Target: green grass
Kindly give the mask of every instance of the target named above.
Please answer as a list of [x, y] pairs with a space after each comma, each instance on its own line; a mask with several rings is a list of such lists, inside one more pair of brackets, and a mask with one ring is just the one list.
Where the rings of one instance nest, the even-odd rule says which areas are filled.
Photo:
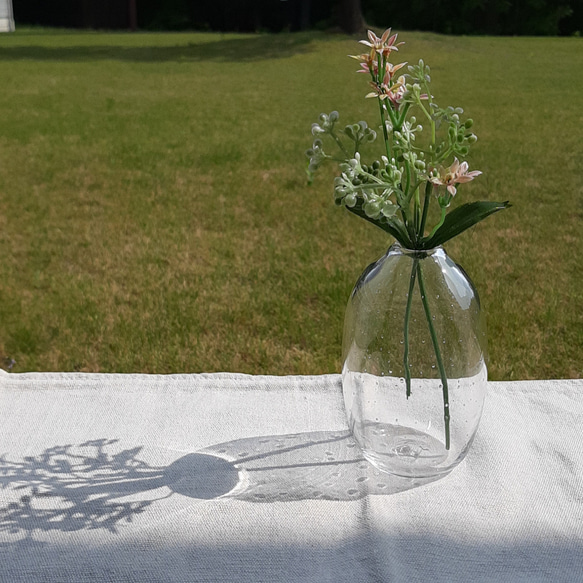
[[[354, 74], [356, 63], [345, 56], [359, 51], [354, 38], [318, 35], [113, 34], [23, 30], [0, 38], [0, 355], [16, 360], [15, 371], [187, 372], [237, 371], [258, 374], [313, 374], [339, 372], [342, 323], [347, 297], [360, 272], [390, 244], [384, 233], [332, 205], [332, 169], [322, 172], [312, 187], [306, 187], [303, 152], [311, 144], [310, 126], [320, 112], [338, 109], [346, 122], [364, 118], [376, 125], [376, 104], [364, 98], [367, 80]], [[510, 199], [514, 207], [482, 223], [447, 246], [450, 255], [465, 267], [479, 289], [488, 320], [491, 380], [583, 377], [582, 161], [583, 45], [576, 38], [467, 38], [403, 32], [400, 57], [412, 63], [422, 56], [432, 67], [435, 96], [440, 104], [462, 105], [474, 120], [478, 138], [469, 165], [485, 174], [459, 191], [459, 201]]]

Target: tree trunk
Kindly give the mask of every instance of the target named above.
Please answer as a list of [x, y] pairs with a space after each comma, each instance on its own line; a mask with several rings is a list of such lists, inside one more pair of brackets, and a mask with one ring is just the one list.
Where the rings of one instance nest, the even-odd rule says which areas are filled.
[[310, 23], [310, 0], [301, 0], [300, 27], [301, 30], [305, 30], [309, 29]]
[[137, 24], [137, 11], [136, 0], [128, 0], [129, 23], [129, 27], [131, 31], [136, 31], [138, 27]]
[[363, 32], [365, 27], [362, 12], [360, 0], [340, 0], [339, 7], [339, 25], [342, 31], [348, 34], [355, 34]]

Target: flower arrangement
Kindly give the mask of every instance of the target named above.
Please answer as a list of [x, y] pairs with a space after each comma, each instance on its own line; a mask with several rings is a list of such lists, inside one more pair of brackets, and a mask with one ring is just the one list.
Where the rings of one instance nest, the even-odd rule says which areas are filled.
[[[427, 250], [441, 245], [492, 214], [509, 206], [508, 202], [481, 201], [468, 203], [447, 212], [460, 184], [466, 183], [481, 175], [479, 171], [469, 171], [468, 162], [458, 160], [465, 158], [478, 137], [470, 131], [474, 122], [470, 119], [462, 120], [463, 109], [437, 106], [430, 89], [430, 67], [421, 59], [417, 65], [408, 67], [409, 74], [401, 74], [407, 63], [392, 64], [389, 57], [403, 45], [389, 27], [380, 37], [368, 30], [368, 40], [359, 41], [369, 49], [366, 53], [350, 57], [360, 61], [361, 68], [358, 72], [369, 76], [371, 91], [365, 97], [377, 99], [384, 146], [381, 158], [366, 164], [361, 158], [361, 147], [376, 140], [378, 134], [364, 121], [338, 128], [339, 113], [320, 114], [319, 122], [312, 125], [313, 145], [306, 153], [309, 158], [308, 175], [311, 183], [315, 172], [324, 162], [338, 161], [341, 174], [334, 179], [335, 204], [344, 206], [350, 211], [388, 232], [406, 249]], [[436, 198], [441, 212], [440, 219], [430, 232], [426, 234], [428, 212], [432, 198]], [[328, 138], [340, 150], [340, 157], [325, 153], [323, 138]]]
[[[315, 171], [323, 164], [330, 161], [339, 162], [340, 174], [334, 180], [335, 202], [390, 234], [406, 249], [415, 252], [407, 295], [402, 344], [404, 344], [403, 363], [407, 400], [411, 394], [409, 355], [409, 329], [413, 291], [417, 282], [439, 371], [443, 396], [446, 450], [450, 450], [450, 423], [448, 381], [440, 344], [427, 296], [421, 261], [429, 252], [491, 215], [510, 206], [508, 202], [479, 201], [467, 203], [448, 211], [460, 185], [471, 181], [481, 175], [480, 171], [470, 169], [466, 157], [478, 137], [472, 132], [473, 120], [462, 119], [463, 111], [460, 107], [439, 107], [431, 92], [430, 68], [422, 59], [415, 65], [407, 67], [408, 73], [403, 73], [408, 63], [391, 63], [391, 57], [403, 44], [389, 28], [379, 37], [372, 31], [368, 31], [368, 40], [359, 41], [367, 48], [365, 53], [351, 57], [361, 62], [359, 72], [368, 76], [371, 90], [365, 97], [377, 100], [384, 146], [379, 159], [364, 162], [363, 149], [377, 139], [377, 132], [364, 121], [339, 127], [339, 113], [320, 114], [319, 122], [312, 125], [313, 145], [306, 153], [309, 159], [308, 176], [311, 184]], [[438, 206], [437, 223], [430, 229], [427, 224], [431, 202], [435, 199]], [[328, 140], [340, 154], [330, 155], [324, 149], [324, 139]]]

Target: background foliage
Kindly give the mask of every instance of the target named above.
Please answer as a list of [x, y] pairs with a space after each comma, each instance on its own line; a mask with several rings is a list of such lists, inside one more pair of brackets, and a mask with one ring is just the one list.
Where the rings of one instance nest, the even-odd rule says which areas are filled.
[[[545, 35], [569, 35], [580, 33], [583, 27], [583, 0], [411, 0], [407, 2], [379, 0], [174, 0], [134, 0], [137, 11], [138, 25], [141, 29], [158, 30], [270, 31], [316, 29], [327, 29], [340, 25], [345, 30], [352, 32], [344, 23], [346, 11], [360, 10], [367, 23], [383, 28], [389, 26], [403, 30], [417, 30], [456, 34]], [[49, 2], [34, 0], [18, 0], [13, 3], [17, 24], [29, 24], [51, 26], [101, 28], [128, 28], [129, 0], [53, 0]]]
[[412, 0], [406, 3], [388, 2], [381, 0], [363, 0], [364, 15], [367, 21], [379, 26], [389, 23], [396, 29], [431, 31], [452, 34], [525, 35], [569, 35], [581, 30], [583, 26], [583, 12], [580, 0], [523, 0], [519, 1], [499, 0], [433, 0], [429, 2], [425, 0]]

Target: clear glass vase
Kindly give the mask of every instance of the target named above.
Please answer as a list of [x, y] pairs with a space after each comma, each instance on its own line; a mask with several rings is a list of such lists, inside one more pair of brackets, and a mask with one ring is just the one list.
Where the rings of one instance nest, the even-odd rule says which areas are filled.
[[442, 247], [424, 251], [408, 250], [395, 243], [381, 259], [365, 270], [356, 284], [348, 303], [344, 327], [342, 384], [349, 425], [366, 458], [380, 470], [406, 477], [429, 477], [447, 473], [463, 460], [472, 442], [480, 421], [487, 385], [486, 333], [477, 292], [464, 270], [453, 262]]

